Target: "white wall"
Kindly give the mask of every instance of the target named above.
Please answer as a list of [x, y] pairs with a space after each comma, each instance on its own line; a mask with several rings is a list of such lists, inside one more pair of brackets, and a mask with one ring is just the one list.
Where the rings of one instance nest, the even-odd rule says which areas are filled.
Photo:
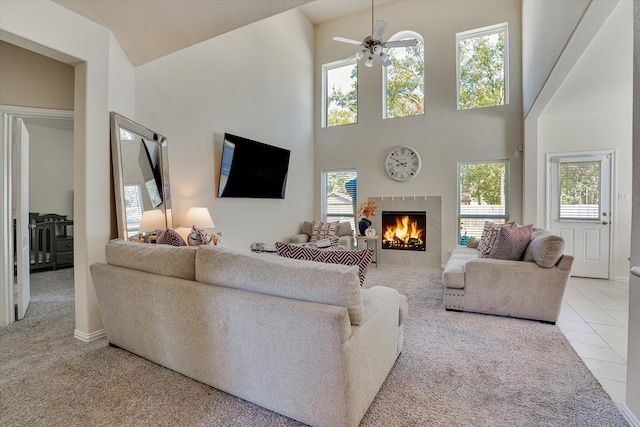
[[615, 167], [613, 203], [614, 258], [612, 278], [626, 281], [628, 277], [631, 217], [631, 202], [617, 201], [617, 193], [631, 195], [632, 162], [631, 158], [632, 118], [632, 3], [624, 0], [617, 7], [580, 58], [548, 104], [538, 122], [538, 200], [546, 200], [545, 153], [574, 152], [593, 150], [615, 150], [616, 162]]
[[29, 132], [29, 211], [42, 214], [53, 213], [63, 215], [67, 215], [69, 219], [73, 219], [73, 131], [28, 123], [26, 125]]
[[[456, 244], [457, 228], [456, 211], [457, 162], [481, 160], [509, 159], [511, 163], [510, 198], [512, 220], [521, 221], [522, 175], [521, 158], [513, 154], [522, 143], [521, 52], [521, 1], [398, 1], [375, 9], [376, 19], [385, 19], [389, 24], [384, 35], [385, 40], [401, 30], [411, 30], [421, 34], [425, 42], [425, 115], [387, 120], [382, 120], [382, 73], [379, 61], [370, 69], [361, 64], [358, 71], [358, 124], [326, 128], [320, 128], [321, 65], [348, 57], [356, 51], [355, 46], [332, 41], [334, 35], [360, 40], [371, 33], [371, 18], [368, 12], [316, 26], [315, 96], [316, 106], [314, 121], [315, 135], [315, 215], [320, 215], [320, 172], [324, 169], [356, 167], [358, 174], [358, 195], [360, 200], [380, 196], [442, 196], [443, 215], [442, 258], [444, 263], [448, 257], [447, 249]], [[456, 109], [456, 33], [503, 22], [509, 22], [510, 88], [510, 105], [462, 111]], [[383, 163], [386, 155], [392, 147], [401, 144], [413, 145], [420, 153], [423, 161], [422, 171], [414, 180], [404, 183], [393, 182], [385, 173]]]
[[81, 339], [91, 339], [103, 329], [88, 266], [96, 261], [104, 261], [104, 246], [110, 236], [110, 221], [109, 114], [110, 106], [121, 103], [116, 92], [110, 97], [110, 85], [123, 76], [109, 76], [110, 50], [112, 39], [107, 29], [50, 1], [28, 1], [12, 2], [1, 1], [0, 6], [0, 39], [75, 66], [74, 107], [74, 268], [76, 327], [75, 336]]
[[522, 0], [522, 31], [526, 36], [522, 51], [522, 70], [524, 115], [526, 116], [556, 63], [591, 0], [576, 0], [568, 1], [546, 0]]
[[[168, 138], [170, 173], [174, 226], [192, 226], [180, 223], [190, 206], [209, 207], [217, 230], [223, 233], [221, 245], [247, 251], [251, 242], [260, 241], [271, 244], [285, 236], [297, 233], [301, 222], [313, 218], [313, 136], [312, 132], [313, 102], [313, 27], [299, 11], [292, 10], [166, 56], [136, 69], [136, 121]], [[217, 198], [219, 170], [223, 136], [225, 132], [292, 150], [285, 200]]]

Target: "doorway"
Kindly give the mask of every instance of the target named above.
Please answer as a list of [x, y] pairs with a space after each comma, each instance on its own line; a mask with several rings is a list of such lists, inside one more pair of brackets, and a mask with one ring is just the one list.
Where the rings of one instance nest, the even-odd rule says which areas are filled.
[[[29, 250], [28, 239], [29, 213], [34, 207], [43, 213], [51, 211], [62, 211], [67, 215], [73, 216], [73, 111], [41, 109], [9, 106], [0, 106], [0, 133], [2, 140], [2, 165], [6, 172], [3, 178], [9, 193], [0, 216], [4, 217], [3, 228], [7, 236], [13, 236], [15, 219], [15, 239], [4, 239], [0, 248], [0, 255], [2, 277], [0, 283], [0, 326], [5, 326], [23, 317], [28, 308], [29, 300], [29, 270], [33, 260]], [[22, 138], [17, 138], [17, 129], [24, 130], [25, 125], [34, 130], [30, 138], [26, 141]], [[62, 187], [71, 194], [67, 197], [55, 196]], [[33, 207], [29, 203], [29, 195], [36, 194], [38, 202]], [[60, 176], [66, 172], [72, 174], [66, 181]], [[61, 149], [60, 143], [68, 144], [67, 150]], [[59, 169], [58, 174], [52, 174], [51, 170]], [[49, 169], [41, 165], [50, 164]], [[63, 210], [60, 203], [66, 206]], [[45, 200], [55, 200], [49, 203]]]
[[549, 174], [547, 193], [548, 227], [552, 233], [562, 236], [566, 242], [565, 253], [574, 257], [572, 276], [605, 279], [610, 279], [611, 263], [612, 210], [613, 151], [592, 151], [546, 155]]

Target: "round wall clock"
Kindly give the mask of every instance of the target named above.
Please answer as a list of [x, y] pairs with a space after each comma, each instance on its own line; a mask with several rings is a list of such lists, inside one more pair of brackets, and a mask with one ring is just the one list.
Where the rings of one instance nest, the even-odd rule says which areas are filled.
[[410, 180], [416, 177], [420, 171], [421, 167], [421, 157], [417, 150], [409, 146], [402, 145], [393, 148], [386, 157], [384, 166], [387, 173], [394, 180], [402, 182]]

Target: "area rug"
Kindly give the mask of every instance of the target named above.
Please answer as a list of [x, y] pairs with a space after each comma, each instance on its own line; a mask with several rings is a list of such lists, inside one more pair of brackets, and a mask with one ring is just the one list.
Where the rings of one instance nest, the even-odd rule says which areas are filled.
[[[364, 286], [384, 285], [396, 288], [409, 298], [409, 314], [406, 325], [404, 350], [363, 420], [363, 426], [627, 426], [622, 415], [556, 326], [530, 321], [467, 313], [446, 312], [443, 307], [443, 291], [439, 274], [395, 269], [371, 268]], [[5, 426], [146, 426], [296, 426], [301, 424], [195, 381], [120, 349], [109, 347], [104, 339], [86, 344], [72, 337], [74, 327], [72, 269], [32, 274], [32, 301], [26, 319], [0, 330], [0, 425]]]

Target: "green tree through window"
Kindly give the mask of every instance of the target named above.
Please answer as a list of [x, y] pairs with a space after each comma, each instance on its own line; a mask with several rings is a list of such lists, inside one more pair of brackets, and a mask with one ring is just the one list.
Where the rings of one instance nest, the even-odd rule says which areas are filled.
[[[387, 53], [391, 63], [386, 69], [386, 118], [393, 118], [411, 116], [424, 114], [425, 87], [424, 82], [424, 44], [418, 40], [417, 46], [395, 48], [389, 49]], [[414, 33], [407, 33], [397, 37], [393, 36], [390, 40], [400, 40], [408, 38], [416, 38]]]
[[341, 66], [325, 69], [325, 75], [327, 91], [326, 106], [326, 126], [333, 126], [351, 124], [357, 123], [357, 65], [354, 63]]
[[505, 49], [507, 29], [505, 23], [504, 25], [457, 34], [458, 84], [459, 109], [467, 109], [503, 105], [507, 103], [507, 58]]

